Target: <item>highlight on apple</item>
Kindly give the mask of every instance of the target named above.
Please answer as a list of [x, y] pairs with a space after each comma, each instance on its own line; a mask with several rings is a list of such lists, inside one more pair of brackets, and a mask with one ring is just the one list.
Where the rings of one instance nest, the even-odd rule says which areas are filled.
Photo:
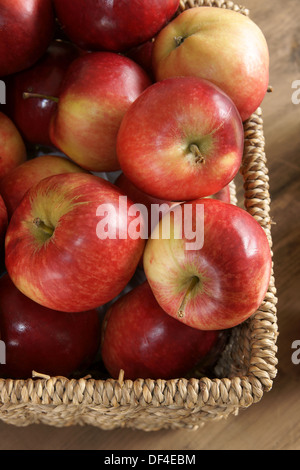
[[125, 239], [129, 238], [135, 240], [139, 238], [148, 239], [150, 233], [151, 239], [178, 240], [185, 240], [186, 250], [198, 250], [202, 248], [204, 243], [204, 204], [193, 205], [188, 203], [175, 205], [171, 207], [166, 203], [154, 203], [147, 207], [146, 205], [135, 203], [130, 206], [127, 216], [134, 218], [128, 225], [127, 230], [121, 227], [127, 227], [127, 223], [119, 224], [119, 216], [123, 218], [126, 211], [122, 211], [122, 207], [127, 207], [127, 196], [120, 196], [118, 210], [110, 203], [99, 205], [96, 212], [96, 216], [100, 218], [96, 228], [97, 237], [102, 240], [109, 239]]

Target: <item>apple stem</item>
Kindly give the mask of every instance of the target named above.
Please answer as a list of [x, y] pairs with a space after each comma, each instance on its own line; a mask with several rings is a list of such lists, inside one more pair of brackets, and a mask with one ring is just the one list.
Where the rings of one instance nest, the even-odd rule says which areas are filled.
[[49, 227], [39, 218], [35, 218], [33, 221], [34, 225], [42, 230], [47, 234], [51, 236], [52, 236], [54, 231], [53, 228]]
[[51, 96], [42, 94], [28, 92], [24, 92], [23, 95], [23, 99], [34, 98], [39, 98], [48, 100], [53, 101], [57, 103], [59, 102], [59, 99], [56, 97]]
[[178, 318], [183, 318], [185, 314], [185, 309], [191, 293], [195, 287], [199, 282], [200, 281], [198, 277], [197, 276], [193, 276], [191, 279], [190, 283], [185, 293], [182, 301], [177, 314]]
[[205, 159], [200, 150], [197, 144], [191, 144], [189, 148], [190, 152], [194, 155], [196, 164], [197, 163], [204, 163]]

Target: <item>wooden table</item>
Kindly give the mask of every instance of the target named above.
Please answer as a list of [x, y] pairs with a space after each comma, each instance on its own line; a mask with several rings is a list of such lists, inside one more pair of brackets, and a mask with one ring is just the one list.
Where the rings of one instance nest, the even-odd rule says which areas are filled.
[[149, 432], [121, 429], [110, 431], [104, 431], [91, 427], [82, 427], [54, 428], [41, 425], [34, 425], [24, 428], [17, 428], [0, 422], [0, 449], [67, 450], [72, 449], [83, 450], [87, 449], [126, 450], [203, 450], [252, 450], [257, 449], [300, 450], [300, 365], [292, 363], [292, 342], [300, 339], [300, 201], [300, 106], [292, 103], [292, 83], [300, 78], [300, 0], [243, 0], [242, 4], [250, 9], [252, 19], [261, 27], [269, 43], [271, 62], [270, 84], [273, 88], [273, 93], [267, 95], [262, 105], [265, 125], [266, 148], [271, 186], [275, 274], [279, 300], [278, 311], [279, 336], [278, 341], [278, 374], [271, 391], [265, 395], [260, 402], [243, 411], [236, 417], [230, 417], [226, 420], [210, 423], [195, 431], [177, 430]]

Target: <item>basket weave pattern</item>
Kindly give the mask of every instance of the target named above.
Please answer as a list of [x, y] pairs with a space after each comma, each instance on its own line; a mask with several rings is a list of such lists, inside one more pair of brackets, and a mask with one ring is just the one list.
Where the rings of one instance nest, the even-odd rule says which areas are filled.
[[[38, 423], [59, 427], [74, 425], [92, 425], [107, 430], [119, 427], [126, 427], [149, 431], [165, 428], [183, 428], [196, 429], [209, 421], [224, 418], [261, 400], [264, 393], [270, 390], [277, 372], [276, 343], [278, 332], [276, 310], [277, 299], [273, 273], [272, 272], [269, 288], [263, 303], [255, 314], [241, 325], [232, 329], [228, 343], [215, 368], [214, 377], [182, 378], [167, 380], [124, 380], [121, 375], [118, 380], [99, 380], [88, 377], [75, 380], [62, 377], [38, 378], [23, 380], [0, 379], [0, 419], [9, 424], [21, 426]], [[240, 172], [244, 182], [244, 207], [261, 225], [265, 231], [272, 250], [269, 184], [268, 170], [266, 164], [265, 146], [262, 113], [260, 108], [244, 123], [245, 139], [245, 148]], [[233, 9], [248, 16], [249, 11], [229, 1], [215, 0], [181, 0], [179, 11], [196, 6], [209, 6]], [[237, 203], [234, 182], [231, 186], [232, 203]]]

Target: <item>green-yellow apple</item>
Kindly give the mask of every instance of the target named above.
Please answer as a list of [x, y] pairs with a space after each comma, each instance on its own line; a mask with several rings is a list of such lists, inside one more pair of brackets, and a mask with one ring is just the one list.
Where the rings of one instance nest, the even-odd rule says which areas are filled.
[[21, 135], [14, 123], [6, 114], [0, 112], [0, 179], [1, 179], [12, 170], [12, 169], [25, 162], [27, 158], [27, 153], [25, 144]]
[[95, 172], [114, 171], [120, 169], [116, 153], [116, 139], [120, 124], [125, 113], [133, 101], [152, 83], [144, 70], [132, 60], [119, 54], [107, 52], [96, 52], [83, 55], [72, 63], [66, 75], [60, 92], [57, 109], [50, 124], [50, 138], [53, 144], [79, 165], [88, 170]]
[[248, 17], [229, 9], [206, 7], [196, 7], [184, 11], [173, 20], [158, 34], [153, 47], [153, 68], [156, 80], [160, 80], [176, 76], [197, 76], [213, 82], [227, 93], [235, 103], [244, 122], [259, 107], [266, 93], [269, 83], [269, 54], [268, 45], [262, 30]]
[[179, 205], [172, 209], [167, 225], [165, 215], [146, 244], [143, 260], [145, 275], [159, 304], [168, 314], [189, 326], [203, 330], [212, 330], [232, 328], [246, 320], [256, 311], [263, 301], [269, 285], [272, 263], [270, 247], [264, 230], [250, 214], [237, 206], [213, 199], [202, 199]]
[[[64, 173], [45, 178], [28, 190], [12, 216], [6, 235], [5, 244], [5, 258], [7, 271], [15, 285], [22, 293], [41, 305], [56, 310], [68, 312], [84, 311], [98, 307], [112, 300], [124, 289], [134, 274], [144, 248], [145, 241], [141, 236], [133, 237], [130, 225], [136, 220], [136, 215], [128, 213], [132, 203], [119, 188], [98, 176], [85, 173]], [[125, 199], [120, 204], [121, 196]]]
[[42, 155], [26, 161], [12, 170], [5, 176], [2, 178], [0, 186], [0, 192], [5, 202], [9, 218], [10, 219], [14, 211], [19, 204], [26, 192], [34, 185], [43, 179], [50, 176], [63, 173], [87, 173], [87, 171], [83, 169], [65, 157], [51, 154], [52, 155]]
[[174, 77], [153, 84], [144, 91], [129, 108], [122, 121], [117, 138], [117, 155], [123, 173], [142, 191], [156, 198], [172, 201], [186, 201], [215, 194], [232, 180], [240, 168], [244, 145], [244, 131], [240, 115], [231, 99], [215, 85], [205, 80], [195, 77]]
[[221, 351], [226, 335], [221, 331], [202, 331], [185, 325], [165, 313], [156, 300], [147, 281], [146, 281], [124, 295], [114, 302], [105, 315], [102, 326], [101, 355], [104, 364], [107, 370], [113, 378], [118, 378], [120, 370], [124, 369], [124, 378], [134, 380], [141, 378], [164, 379], [165, 380], [184, 376], [196, 366], [201, 367], [211, 367]]

